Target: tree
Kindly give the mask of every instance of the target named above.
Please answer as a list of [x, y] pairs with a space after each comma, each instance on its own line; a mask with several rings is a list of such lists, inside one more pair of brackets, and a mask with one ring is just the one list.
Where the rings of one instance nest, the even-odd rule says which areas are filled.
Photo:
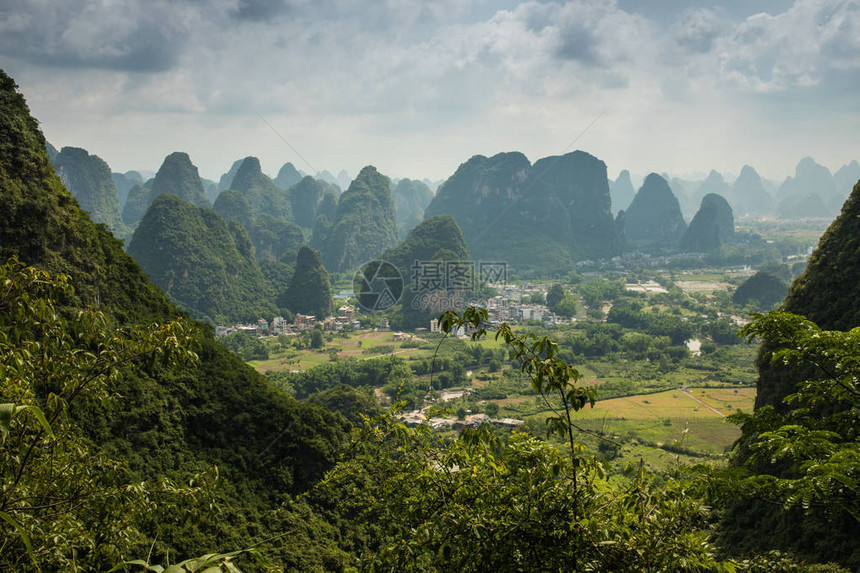
[[104, 315], [91, 309], [66, 319], [57, 311], [55, 301], [67, 298], [72, 290], [67, 277], [25, 267], [14, 259], [0, 267], [0, 378], [0, 485], [0, 516], [5, 540], [0, 557], [0, 569], [17, 571], [43, 567], [50, 570], [94, 569], [105, 570], [130, 556], [142, 540], [141, 525], [149, 519], [165, 519], [182, 499], [200, 496], [202, 489], [177, 487], [163, 479], [159, 484], [134, 482], [124, 465], [95, 448], [85, 438], [71, 414], [90, 404], [109, 404], [117, 399], [112, 388], [125, 366], [146, 369], [157, 360], [169, 364], [194, 363], [192, 328], [183, 321], [113, 332]]
[[314, 329], [310, 335], [310, 349], [319, 349], [323, 347], [325, 343], [321, 329]]
[[555, 311], [555, 307], [561, 302], [565, 295], [562, 285], [555, 283], [550, 288], [546, 295], [546, 303], [550, 310]]
[[575, 316], [577, 311], [578, 306], [575, 297], [568, 293], [564, 295], [561, 301], [552, 309], [554, 313], [564, 317], [570, 318]]
[[[784, 401], [789, 407], [780, 411], [770, 405], [758, 408], [751, 414], [737, 413], [729, 417], [742, 428], [739, 456], [740, 465], [721, 475], [721, 494], [728, 500], [742, 499], [745, 506], [753, 502], [780, 508], [785, 520], [771, 520], [781, 525], [763, 537], [773, 542], [789, 538], [793, 550], [816, 559], [834, 559], [854, 568], [858, 566], [853, 543], [860, 528], [860, 420], [857, 416], [860, 406], [860, 327], [847, 332], [823, 330], [807, 319], [786, 312], [774, 311], [765, 315], [755, 314], [755, 320], [741, 330], [741, 334], [749, 339], [760, 336], [768, 349], [763, 358], [806, 377]], [[829, 531], [827, 538], [820, 538], [821, 531]]]

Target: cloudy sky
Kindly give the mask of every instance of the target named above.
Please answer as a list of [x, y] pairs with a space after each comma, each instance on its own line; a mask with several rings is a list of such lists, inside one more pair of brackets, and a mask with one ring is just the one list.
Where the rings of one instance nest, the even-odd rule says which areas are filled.
[[105, 159], [115, 171], [157, 168], [167, 153], [186, 150], [205, 177], [216, 179], [238, 158], [253, 154], [272, 175], [288, 160], [306, 172], [347, 169], [352, 175], [368, 163], [395, 177], [444, 179], [472, 155], [521, 150], [532, 160], [580, 148], [605, 161], [613, 178], [624, 167], [641, 176], [651, 171], [684, 174], [717, 170], [735, 174], [748, 162], [764, 176], [780, 181], [808, 154], [833, 170], [860, 156], [860, 0], [692, 0], [581, 0], [566, 2], [463, 0], [62, 0], [1, 0], [0, 5], [0, 66], [16, 79], [49, 140], [57, 146], [81, 146]]

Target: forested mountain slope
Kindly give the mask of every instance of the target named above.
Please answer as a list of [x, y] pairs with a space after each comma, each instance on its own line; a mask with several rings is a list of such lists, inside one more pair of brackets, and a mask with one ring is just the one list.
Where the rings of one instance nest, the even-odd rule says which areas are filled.
[[[343, 418], [318, 407], [300, 403], [270, 387], [265, 379], [215, 341], [206, 327], [194, 330], [200, 366], [169, 373], [156, 363], [147, 369], [129, 369], [110, 391], [121, 396], [120, 407], [105, 411], [96, 403], [75, 411], [81, 432], [92, 440], [95, 446], [129, 467], [128, 480], [158, 480], [164, 475], [185, 483], [193, 473], [214, 468], [230, 482], [216, 491], [223, 512], [189, 520], [180, 519], [138, 524], [148, 536], [128, 540], [127, 553], [115, 558], [145, 557], [151, 547], [153, 560], [170, 552], [172, 558], [242, 547], [290, 528], [292, 537], [270, 545], [284, 563], [294, 563], [298, 569], [319, 568], [324, 554], [337, 561], [338, 551], [325, 549], [330, 543], [317, 519], [303, 507], [280, 508], [278, 503], [313, 484], [334, 462], [348, 425]], [[48, 159], [43, 135], [11, 78], [0, 71], [0, 257], [16, 256], [23, 262], [56, 273], [68, 273], [75, 292], [62, 301], [67, 314], [91, 305], [105, 313], [109, 327], [163, 322], [184, 314], [174, 307], [105, 228], [93, 224], [62, 185]]]

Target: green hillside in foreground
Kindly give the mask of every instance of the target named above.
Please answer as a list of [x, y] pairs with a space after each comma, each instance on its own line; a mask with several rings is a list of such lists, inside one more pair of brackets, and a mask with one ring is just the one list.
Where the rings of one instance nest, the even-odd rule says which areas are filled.
[[[41, 520], [28, 539], [47, 570], [63, 570], [76, 551], [78, 567], [105, 571], [122, 560], [148, 556], [159, 562], [246, 546], [291, 531], [290, 538], [272, 542], [271, 549], [282, 562], [300, 570], [322, 569], [323, 559], [338, 559], [326, 526], [303, 504], [280, 505], [318, 480], [334, 462], [348, 426], [344, 419], [316, 406], [300, 403], [269, 386], [264, 378], [215, 341], [208, 329], [195, 327], [191, 331], [200, 358], [198, 366], [168, 371], [157, 362], [121, 370], [122, 377], [111, 381], [110, 393], [120, 396], [117, 406], [105, 409], [98, 402], [82, 404], [72, 410], [71, 431], [88, 439], [95, 450], [129, 469], [118, 473], [113, 488], [170, 478], [182, 485], [199, 472], [217, 470], [221, 484], [214, 495], [221, 513], [184, 509], [187, 518], [158, 511], [158, 506], [131, 521], [121, 537], [107, 539], [96, 535], [109, 515], [91, 514], [98, 509], [85, 502], [59, 510], [27, 510], [27, 498], [3, 505], [5, 514]], [[0, 74], [0, 257], [14, 257], [53, 273], [67, 273], [74, 289], [60, 300], [65, 315], [72, 319], [78, 310], [92, 305], [106, 314], [106, 329], [165, 322], [184, 315], [149, 280], [106, 229], [93, 224], [60, 182], [48, 160], [42, 134], [10, 76]], [[22, 544], [19, 552], [4, 551], [0, 557], [0, 570], [27, 570], [28, 559]], [[83, 552], [83, 543], [103, 544], [106, 552]], [[11, 466], [4, 465], [3, 483], [9, 484]], [[80, 479], [82, 488], [90, 487], [85, 474], [67, 479]], [[122, 497], [118, 497], [113, 511], [123, 512]], [[4, 535], [18, 538], [4, 521]], [[3, 389], [0, 403], [11, 399]]]

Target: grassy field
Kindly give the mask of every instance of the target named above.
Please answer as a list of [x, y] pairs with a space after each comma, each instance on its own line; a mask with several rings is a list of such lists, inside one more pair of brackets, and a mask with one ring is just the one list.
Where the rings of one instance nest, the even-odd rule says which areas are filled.
[[[740, 435], [739, 429], [724, 418], [737, 409], [752, 411], [755, 395], [755, 388], [698, 388], [681, 389], [598, 401], [593, 409], [588, 407], [576, 413], [576, 423], [584, 430], [608, 436], [623, 444], [619, 452], [619, 459], [628, 461], [641, 458], [651, 467], [663, 467], [670, 461], [700, 461], [725, 453]], [[543, 412], [528, 418], [541, 425], [549, 413]]]
[[602, 418], [608, 414], [617, 419], [709, 418], [720, 418], [719, 414], [704, 406], [703, 402], [725, 415], [731, 414], [733, 409], [751, 410], [755, 397], [755, 388], [745, 388], [731, 389], [725, 388], [689, 388], [686, 392], [676, 390], [598, 401], [594, 408], [581, 412], [583, 418]]
[[[619, 443], [613, 465], [643, 462], [648, 468], [664, 468], [671, 464], [705, 461], [721, 457], [739, 436], [738, 428], [725, 420], [725, 416], [739, 410], [752, 411], [755, 395], [755, 388], [730, 385], [720, 377], [726, 364], [753, 364], [754, 349], [743, 344], [725, 348], [726, 356], [718, 363], [694, 359], [680, 368], [659, 374], [653, 365], [620, 359], [585, 361], [577, 366], [582, 376], [580, 383], [600, 387], [606, 384], [626, 381], [635, 395], [601, 400], [576, 414], [576, 423], [586, 432], [577, 437], [597, 449], [599, 441], [588, 433], [610, 436]], [[437, 335], [423, 334], [423, 338], [404, 341], [394, 339], [394, 333], [388, 330], [328, 335], [323, 349], [282, 349], [275, 339], [271, 341], [271, 359], [250, 363], [260, 372], [285, 369], [304, 370], [329, 362], [333, 353], [340, 359], [351, 358], [361, 360], [394, 354], [409, 362], [417, 360], [432, 360], [439, 339]], [[548, 411], [545, 402], [533, 393], [526, 378], [502, 376], [497, 373], [484, 380], [472, 378], [470, 386], [475, 390], [495, 387], [502, 395], [489, 399], [461, 397], [448, 403], [451, 408], [476, 408], [481, 412], [489, 401], [499, 405], [499, 416], [526, 420], [537, 431], [542, 431]], [[754, 380], [754, 368], [743, 369], [733, 365], [728, 379], [750, 383]], [[490, 337], [479, 344], [494, 349], [503, 345]], [[487, 372], [485, 366], [470, 368], [473, 376]], [[475, 343], [468, 341], [459, 348], [465, 348]]]
[[[330, 335], [331, 340], [326, 340], [323, 349], [284, 349], [273, 340], [270, 344], [270, 358], [266, 360], [256, 360], [248, 363], [261, 373], [286, 369], [302, 371], [329, 362], [330, 354], [334, 351], [339, 359], [354, 358], [359, 360], [394, 354], [407, 360], [432, 360], [438, 337], [434, 338], [428, 335], [414, 335], [413, 340], [395, 341], [394, 332], [386, 330], [351, 333], [344, 336], [338, 334]], [[486, 339], [476, 343], [484, 347], [494, 349], [499, 348], [504, 344], [490, 336]], [[372, 352], [379, 347], [393, 347], [390, 352]], [[421, 347], [414, 347], [417, 342]], [[475, 344], [469, 340], [468, 344]]]

